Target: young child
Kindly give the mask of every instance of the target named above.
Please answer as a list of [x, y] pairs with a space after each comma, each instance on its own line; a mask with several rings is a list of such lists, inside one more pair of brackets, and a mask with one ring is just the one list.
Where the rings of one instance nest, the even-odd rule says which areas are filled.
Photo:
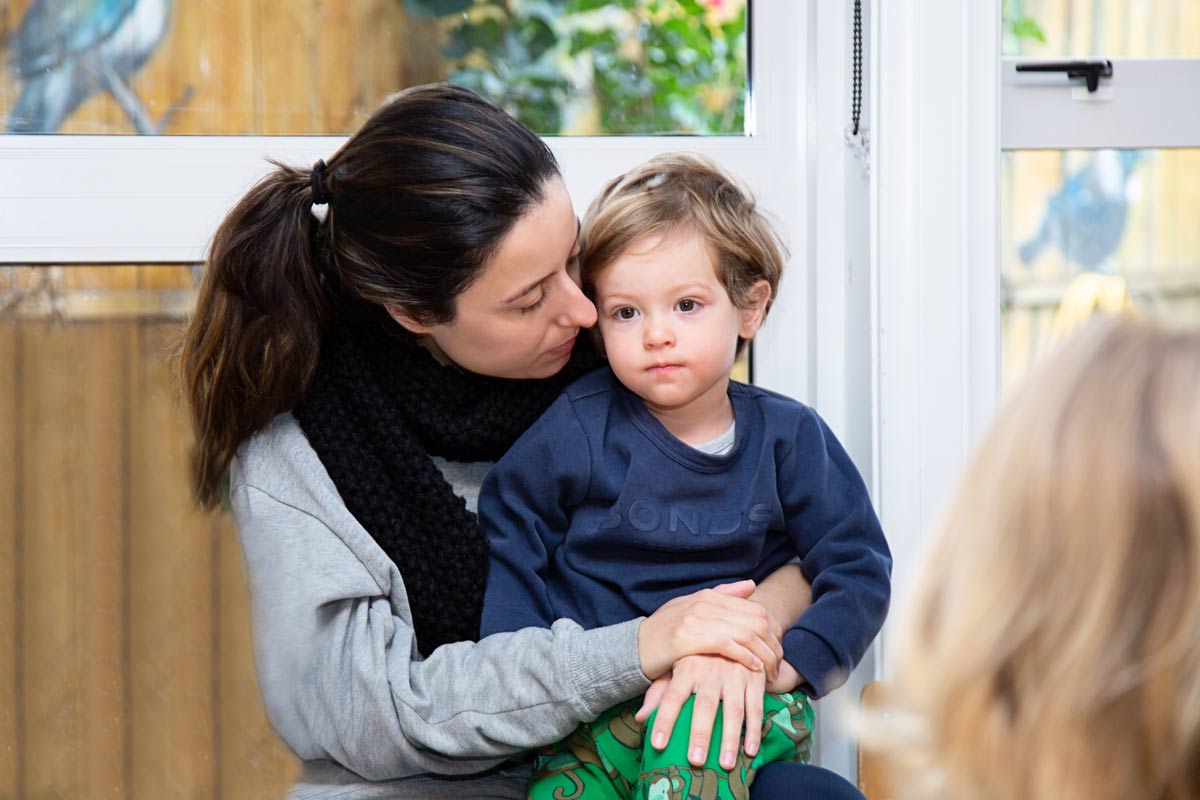
[[760, 579], [798, 556], [814, 602], [783, 638], [784, 658], [800, 677], [802, 694], [766, 695], [760, 752], [723, 767], [713, 758], [700, 770], [687, 764], [685, 733], [675, 735], [664, 751], [645, 741], [637, 701], [612, 709], [540, 758], [530, 797], [716, 796], [744, 797], [757, 766], [772, 760], [806, 760], [811, 746], [812, 711], [805, 696], [820, 697], [844, 680], [880, 629], [889, 602], [890, 555], [863, 483], [838, 441], [814, 411], [793, 400], [728, 378], [736, 355], [762, 324], [778, 284], [783, 261], [780, 244], [748, 193], [710, 162], [690, 155], [659, 156], [611, 182], [591, 205], [582, 225], [580, 257], [584, 286], [597, 304], [601, 342], [611, 366], [574, 382], [498, 463], [482, 486], [478, 510], [492, 549], [481, 634], [549, 625], [565, 616], [589, 628], [645, 615], [677, 595], [737, 579]]
[[889, 751], [891, 796], [954, 798], [958, 800], [1179, 800], [1200, 798], [1200, 332], [1165, 329], [1126, 317], [1091, 322], [1033, 371], [1009, 398], [969, 462], [930, 543], [900, 630], [890, 714], [866, 721], [863, 735]]

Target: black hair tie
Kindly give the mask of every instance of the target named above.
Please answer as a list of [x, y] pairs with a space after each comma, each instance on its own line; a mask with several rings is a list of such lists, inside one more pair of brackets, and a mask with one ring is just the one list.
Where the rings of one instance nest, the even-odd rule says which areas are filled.
[[323, 159], [317, 161], [313, 166], [311, 170], [310, 178], [312, 193], [312, 200], [314, 205], [325, 205], [329, 203], [331, 198], [327, 193], [324, 184], [324, 173], [326, 165]]

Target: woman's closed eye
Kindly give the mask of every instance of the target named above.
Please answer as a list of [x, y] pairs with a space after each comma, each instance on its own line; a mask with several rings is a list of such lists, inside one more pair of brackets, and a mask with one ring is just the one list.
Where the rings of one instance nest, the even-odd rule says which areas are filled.
[[546, 304], [549, 294], [545, 284], [539, 287], [539, 296], [531, 303], [520, 307], [519, 309], [522, 314], [527, 314], [536, 311]]
[[[548, 299], [550, 288], [555, 276], [550, 276], [538, 286], [539, 296], [532, 302], [518, 308], [522, 314], [532, 313], [543, 307]], [[579, 255], [576, 251], [565, 263], [565, 275], [578, 286], [580, 282], [579, 277]]]

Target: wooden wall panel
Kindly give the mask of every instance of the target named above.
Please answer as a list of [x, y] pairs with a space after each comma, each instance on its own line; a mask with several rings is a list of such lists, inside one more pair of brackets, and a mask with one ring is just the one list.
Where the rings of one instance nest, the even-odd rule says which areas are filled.
[[109, 324], [62, 327], [47, 323], [29, 323], [22, 335], [22, 533], [21, 652], [24, 696], [23, 769], [26, 793], [35, 797], [121, 797], [125, 795], [125, 709], [123, 603], [123, 464], [124, 326]]
[[131, 348], [131, 551], [130, 590], [131, 686], [131, 760], [134, 798], [215, 797], [216, 712], [214, 552], [211, 521], [192, 507], [186, 482], [185, 452], [188, 428], [171, 392], [170, 366], [166, 358], [174, 325], [142, 323]]
[[19, 616], [18, 593], [20, 544], [18, 540], [20, 507], [17, 463], [20, 441], [16, 417], [21, 387], [17, 354], [19, 329], [14, 322], [0, 320], [0, 374], [6, 378], [0, 381], [0, 797], [18, 797], [20, 793], [20, 756], [18, 738], [22, 703], [19, 668]]

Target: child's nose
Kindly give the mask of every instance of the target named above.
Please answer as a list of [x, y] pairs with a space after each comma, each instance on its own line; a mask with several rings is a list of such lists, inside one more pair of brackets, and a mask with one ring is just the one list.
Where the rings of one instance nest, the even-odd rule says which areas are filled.
[[652, 349], [670, 346], [674, 344], [675, 340], [673, 332], [669, 326], [656, 321], [646, 327], [645, 332], [644, 341], [647, 348]]

